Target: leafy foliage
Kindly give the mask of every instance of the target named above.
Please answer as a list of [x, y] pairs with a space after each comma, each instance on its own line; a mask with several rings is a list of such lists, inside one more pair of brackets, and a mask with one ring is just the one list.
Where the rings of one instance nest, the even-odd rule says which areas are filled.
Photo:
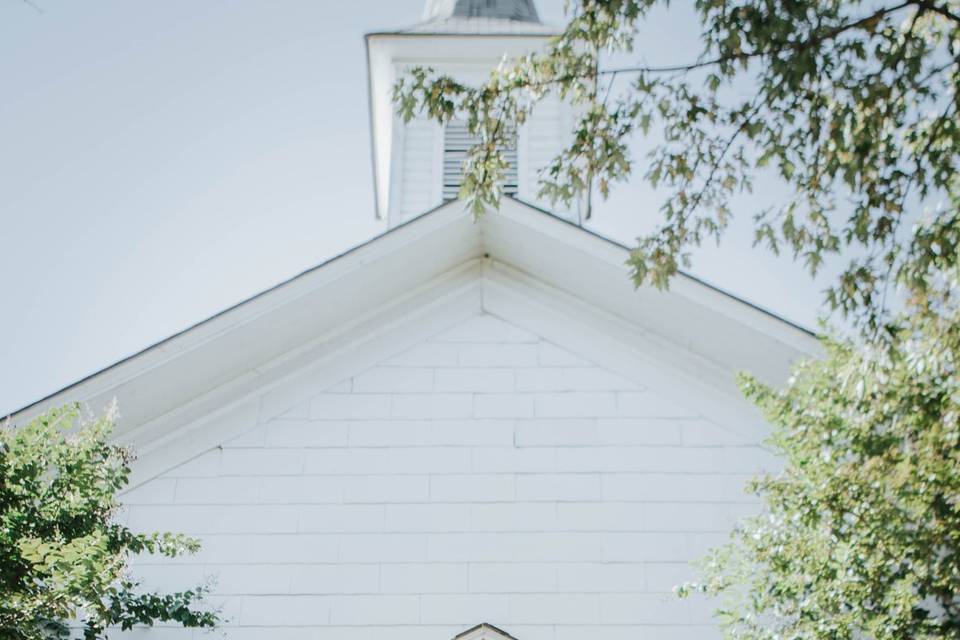
[[949, 291], [960, 292], [960, 282], [955, 274], [938, 282], [936, 300], [919, 296], [899, 323], [893, 342], [885, 348], [863, 349], [847, 342], [827, 341], [827, 358], [800, 365], [787, 389], [777, 392], [748, 377], [741, 382], [744, 390], [763, 410], [775, 429], [772, 444], [787, 462], [783, 473], [761, 477], [752, 486], [765, 502], [766, 514], [747, 521], [735, 534], [731, 544], [713, 553], [705, 564], [705, 581], [693, 587], [728, 599], [721, 616], [729, 639], [771, 640], [775, 638], [915, 640], [960, 639], [960, 312]]
[[[637, 29], [664, 0], [579, 0], [571, 3], [566, 28], [544, 51], [502, 64], [483, 86], [469, 86], [419, 67], [398, 81], [394, 91], [399, 113], [408, 120], [422, 111], [437, 120], [464, 119], [479, 142], [467, 158], [461, 196], [477, 214], [498, 204], [505, 163], [502, 152], [542, 98], [553, 93], [573, 103], [579, 113], [570, 144], [541, 174], [541, 195], [567, 203], [593, 187], [605, 196], [613, 184], [635, 173], [627, 145], [632, 134], [656, 131], [658, 141], [647, 158], [641, 175], [668, 191], [657, 231], [640, 239], [630, 261], [636, 282], [664, 287], [680, 267], [690, 264], [691, 249], [710, 239], [719, 241], [732, 216], [732, 198], [750, 189], [757, 174], [774, 172], [792, 191], [782, 204], [754, 212], [756, 242], [776, 251], [788, 250], [815, 274], [830, 253], [853, 256], [827, 294], [828, 304], [872, 331], [886, 323], [885, 293], [892, 282], [923, 290], [936, 272], [956, 264], [960, 240], [960, 117], [960, 4], [955, 0], [695, 0], [701, 23], [701, 49], [696, 58], [669, 66], [608, 67], [602, 61], [634, 52]], [[929, 220], [912, 227], [911, 208], [938, 204]]]
[[92, 421], [81, 421], [78, 405], [50, 411], [22, 427], [7, 425], [0, 430], [0, 637], [13, 640], [34, 640], [64, 636], [69, 622], [81, 620], [85, 639], [100, 638], [109, 625], [129, 629], [135, 624], [171, 620], [188, 627], [212, 627], [219, 621], [215, 613], [195, 608], [206, 590], [202, 587], [173, 594], [140, 593], [137, 582], [125, 574], [132, 554], [149, 553], [173, 557], [198, 550], [200, 544], [194, 539], [170, 533], [134, 533], [114, 519], [119, 504], [115, 494], [129, 483], [131, 452], [107, 442], [114, 422], [111, 414]]

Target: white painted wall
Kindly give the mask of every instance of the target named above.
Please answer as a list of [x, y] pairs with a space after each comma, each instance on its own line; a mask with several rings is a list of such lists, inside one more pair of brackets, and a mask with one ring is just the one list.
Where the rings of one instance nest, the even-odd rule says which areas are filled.
[[550, 211], [570, 221], [580, 222], [585, 212], [585, 202], [574, 202], [567, 206], [560, 202], [555, 203], [539, 196], [541, 172], [549, 166], [555, 157], [561, 153], [572, 141], [572, 130], [576, 120], [573, 108], [554, 94], [544, 98], [538, 103], [529, 119], [520, 130], [519, 162], [521, 175], [519, 195], [520, 199], [534, 204]]
[[[180, 589], [205, 576], [217, 577], [216, 599], [229, 619], [225, 635], [235, 639], [443, 640], [486, 620], [523, 640], [589, 640], [697, 639], [716, 637], [705, 602], [675, 600], [669, 588], [691, 575], [686, 562], [725, 539], [734, 520], [756, 508], [740, 489], [752, 472], [773, 462], [765, 451], [712, 423], [682, 401], [684, 389], [661, 390], [659, 378], [629, 381], [529, 332], [488, 315], [476, 316], [300, 403], [282, 415], [138, 487], [126, 496], [129, 523], [136, 528], [183, 531], [201, 536], [205, 549], [197, 556], [173, 562], [147, 558], [137, 568], [151, 585]], [[184, 630], [161, 628], [134, 633], [146, 638], [191, 638]]]
[[390, 225], [395, 226], [422, 214], [441, 203], [439, 179], [439, 167], [443, 159], [437, 155], [442, 152], [442, 126], [424, 116], [415, 118], [405, 125], [398, 120], [397, 131], [402, 140], [399, 157], [395, 169], [399, 174], [399, 178], [396, 182], [396, 192], [397, 211], [390, 214]]

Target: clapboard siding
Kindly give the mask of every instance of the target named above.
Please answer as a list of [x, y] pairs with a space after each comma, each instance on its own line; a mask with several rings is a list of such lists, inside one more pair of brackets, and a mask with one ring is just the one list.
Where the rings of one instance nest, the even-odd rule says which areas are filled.
[[423, 117], [411, 120], [403, 126], [403, 137], [400, 166], [399, 205], [399, 213], [398, 222], [406, 220], [423, 213], [438, 203], [434, 201], [435, 181], [439, 178], [435, 174], [435, 165], [437, 125]]
[[576, 204], [566, 207], [561, 203], [554, 204], [547, 200], [538, 197], [541, 172], [563, 149], [570, 139], [570, 130], [572, 125], [571, 108], [554, 95], [549, 95], [536, 105], [534, 112], [525, 125], [522, 133], [523, 141], [522, 145], [524, 156], [522, 161], [523, 179], [521, 183], [524, 187], [519, 194], [521, 198], [570, 219], [576, 219]]
[[[224, 605], [227, 638], [446, 640], [478, 622], [489, 621], [523, 640], [716, 638], [707, 602], [675, 600], [670, 587], [691, 576], [687, 562], [725, 539], [735, 520], [757, 509], [741, 487], [753, 471], [773, 463], [764, 451], [657, 392], [657, 379], [642, 383], [622, 378], [561, 347], [489, 315], [479, 315], [294, 406], [285, 413], [135, 489], [126, 496], [129, 523], [138, 528], [179, 530], [200, 536], [205, 546], [197, 556], [174, 560], [142, 559], [138, 569], [150, 585], [179, 589], [206, 575], [218, 578], [213, 601]], [[190, 632], [164, 628], [136, 632], [144, 638], [190, 638]]]

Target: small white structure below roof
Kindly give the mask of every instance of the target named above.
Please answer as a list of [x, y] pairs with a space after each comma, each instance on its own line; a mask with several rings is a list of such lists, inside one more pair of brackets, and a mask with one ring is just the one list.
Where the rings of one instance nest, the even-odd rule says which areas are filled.
[[482, 623], [463, 632], [454, 637], [453, 640], [518, 640], [518, 639], [502, 630], [488, 623]]
[[[423, 14], [423, 21], [411, 27], [366, 34], [373, 172], [377, 217], [393, 227], [444, 202], [445, 176], [448, 158], [445, 125], [419, 114], [405, 124], [397, 114], [394, 99], [394, 85], [411, 67], [422, 66], [470, 85], [482, 83], [503, 60], [515, 59], [543, 49], [558, 30], [539, 21], [533, 0], [427, 0]], [[547, 206], [537, 199], [539, 173], [564, 147], [573, 129], [574, 116], [571, 104], [549, 95], [519, 130], [516, 147], [516, 194], [519, 198]], [[554, 211], [570, 219], [577, 219], [578, 211]]]

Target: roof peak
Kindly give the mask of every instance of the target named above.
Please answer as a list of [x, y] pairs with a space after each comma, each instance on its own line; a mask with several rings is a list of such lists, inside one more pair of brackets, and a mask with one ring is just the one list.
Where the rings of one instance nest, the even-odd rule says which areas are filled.
[[443, 20], [454, 18], [483, 18], [540, 24], [540, 20], [533, 0], [426, 0], [423, 16], [423, 21]]

